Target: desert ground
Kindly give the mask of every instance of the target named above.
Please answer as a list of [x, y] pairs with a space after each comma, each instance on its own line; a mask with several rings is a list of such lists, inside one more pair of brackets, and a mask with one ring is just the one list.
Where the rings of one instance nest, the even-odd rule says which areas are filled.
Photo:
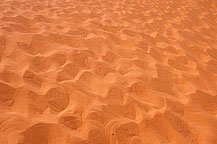
[[0, 0], [0, 144], [217, 144], [217, 0], [212, 0]]

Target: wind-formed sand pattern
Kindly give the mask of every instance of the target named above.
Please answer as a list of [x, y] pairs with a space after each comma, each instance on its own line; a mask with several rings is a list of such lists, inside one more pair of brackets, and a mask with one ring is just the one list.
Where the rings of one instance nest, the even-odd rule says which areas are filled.
[[0, 0], [0, 144], [217, 144], [217, 0], [212, 0]]

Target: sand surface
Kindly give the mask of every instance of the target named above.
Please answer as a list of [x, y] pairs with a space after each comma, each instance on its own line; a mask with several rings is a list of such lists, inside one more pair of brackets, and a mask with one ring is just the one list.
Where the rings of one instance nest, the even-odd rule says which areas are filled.
[[0, 0], [0, 144], [217, 144], [217, 0], [212, 0]]

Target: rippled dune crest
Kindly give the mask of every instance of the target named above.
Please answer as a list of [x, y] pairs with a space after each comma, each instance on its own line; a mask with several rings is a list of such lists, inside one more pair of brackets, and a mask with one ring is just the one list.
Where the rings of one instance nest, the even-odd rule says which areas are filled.
[[217, 144], [217, 0], [212, 0], [0, 0], [0, 144]]

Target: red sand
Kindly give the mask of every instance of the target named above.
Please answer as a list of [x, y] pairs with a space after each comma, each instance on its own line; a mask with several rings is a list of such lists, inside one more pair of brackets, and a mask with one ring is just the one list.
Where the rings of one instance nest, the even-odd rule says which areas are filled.
[[217, 144], [217, 0], [211, 0], [12, 0], [1, 0], [0, 7], [0, 144]]

